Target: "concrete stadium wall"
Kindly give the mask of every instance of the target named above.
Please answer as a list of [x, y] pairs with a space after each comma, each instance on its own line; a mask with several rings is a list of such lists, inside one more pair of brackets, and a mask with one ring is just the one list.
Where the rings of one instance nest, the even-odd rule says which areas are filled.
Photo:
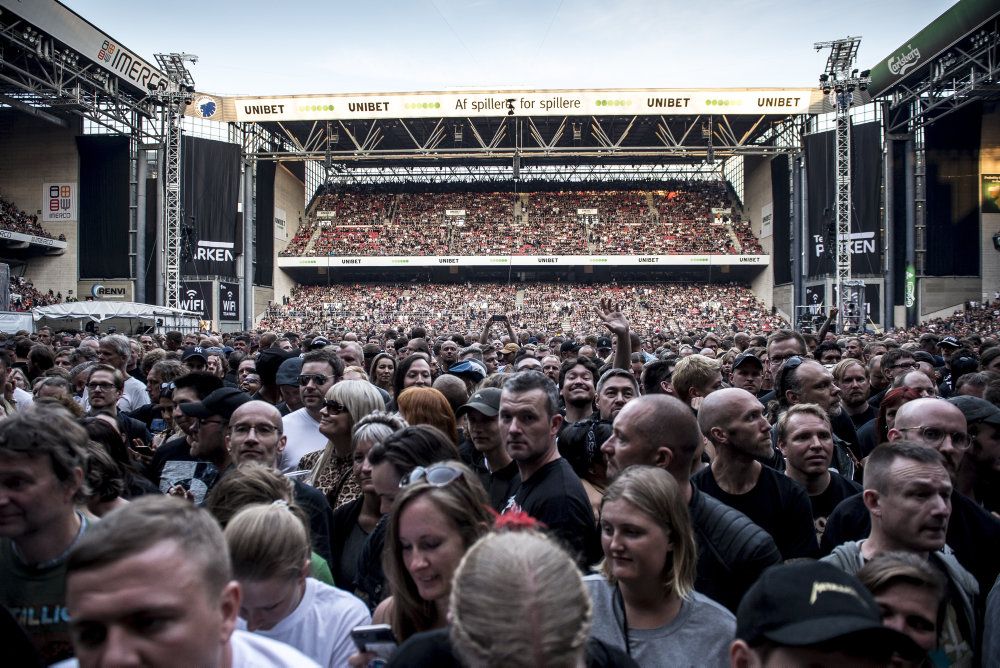
[[[770, 164], [768, 159], [760, 157], [746, 157], [744, 161], [744, 217], [750, 219], [753, 232], [759, 238], [761, 230], [762, 208], [773, 203], [771, 184]], [[762, 271], [751, 283], [752, 290], [769, 308], [775, 305], [784, 308], [778, 302], [773, 277], [773, 267], [769, 266], [766, 270]], [[760, 240], [764, 253], [772, 256], [773, 264], [773, 234]]]
[[[77, 117], [69, 117], [69, 127], [61, 127], [16, 110], [0, 110], [0, 194], [26, 212], [40, 216], [42, 203], [42, 184], [49, 182], [79, 182], [79, 158], [75, 139], [82, 131], [82, 121]], [[64, 297], [71, 295], [77, 287], [78, 273], [78, 222], [43, 223], [44, 228], [55, 237], [64, 234], [68, 247], [62, 256], [41, 256], [28, 260], [25, 273], [39, 291], [61, 292]]]
[[935, 278], [925, 278], [920, 281], [919, 294], [920, 314], [922, 318], [930, 318], [937, 317], [937, 312], [946, 310], [950, 313], [966, 301], [973, 300], [979, 301], [982, 297], [981, 287], [983, 282], [977, 277], [939, 277]]
[[[275, 209], [284, 209], [286, 217], [287, 239], [274, 238], [273, 273], [273, 289], [268, 299], [280, 302], [284, 296], [288, 296], [295, 283], [283, 270], [279, 269], [277, 260], [279, 252], [284, 249], [297, 232], [303, 220], [305, 203], [305, 188], [303, 183], [280, 163], [275, 173], [275, 183], [274, 202]], [[259, 303], [255, 292], [254, 317], [258, 317], [267, 306], [268, 300], [263, 300]], [[262, 297], [266, 293], [261, 290]]]

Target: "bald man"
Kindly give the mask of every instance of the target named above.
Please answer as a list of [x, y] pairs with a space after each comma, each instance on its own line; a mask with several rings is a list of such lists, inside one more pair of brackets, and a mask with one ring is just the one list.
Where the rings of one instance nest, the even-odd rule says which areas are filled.
[[[904, 404], [897, 412], [893, 428], [888, 431], [889, 442], [907, 441], [934, 449], [940, 453], [953, 485], [957, 482], [957, 473], [970, 442], [965, 415], [958, 407], [945, 400], [937, 398], [922, 398]], [[971, 499], [954, 489], [951, 495], [952, 510], [947, 530], [946, 541], [961, 565], [975, 576], [979, 582], [981, 591], [989, 591], [1000, 572], [1000, 561], [995, 558], [1000, 552], [1000, 522]], [[857, 495], [844, 500], [829, 516], [821, 547], [825, 554], [841, 543], [865, 538], [871, 530], [870, 518], [861, 496]]]
[[602, 447], [608, 461], [608, 477], [613, 478], [630, 465], [649, 465], [663, 468], [675, 478], [687, 501], [699, 553], [695, 589], [735, 612], [743, 595], [766, 568], [781, 561], [781, 556], [770, 535], [744, 515], [700, 491], [689, 482], [693, 458], [697, 457], [702, 439], [697, 421], [689, 407], [675, 397], [655, 393], [632, 400], [623, 407], [614, 422], [611, 436]]
[[763, 413], [764, 409], [759, 400], [747, 391], [736, 388], [726, 388], [712, 393], [705, 397], [699, 411], [698, 422], [703, 435], [715, 446], [716, 456], [710, 465], [692, 476], [691, 482], [702, 491], [744, 514], [771, 535], [785, 560], [803, 557], [815, 557], [818, 553], [818, 545], [814, 531], [811, 507], [806, 491], [798, 484], [769, 467], [763, 466], [757, 459], [771, 455], [771, 427]]

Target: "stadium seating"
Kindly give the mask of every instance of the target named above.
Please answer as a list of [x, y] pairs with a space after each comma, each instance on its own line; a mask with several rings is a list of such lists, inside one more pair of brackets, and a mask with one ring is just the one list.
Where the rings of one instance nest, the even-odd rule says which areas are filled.
[[48, 232], [38, 223], [37, 216], [28, 214], [20, 209], [11, 202], [0, 197], [0, 229], [30, 235], [53, 239], [53, 235]]

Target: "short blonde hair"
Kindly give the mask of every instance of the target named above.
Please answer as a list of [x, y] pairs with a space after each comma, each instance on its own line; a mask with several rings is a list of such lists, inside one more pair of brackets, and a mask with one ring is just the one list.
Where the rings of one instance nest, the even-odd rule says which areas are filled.
[[272, 578], [296, 579], [301, 574], [305, 563], [310, 559], [311, 553], [308, 531], [299, 516], [292, 511], [288, 503], [284, 501], [277, 501], [270, 504], [257, 504], [246, 507], [235, 515], [225, 528], [224, 533], [230, 554], [234, 577], [240, 580], [264, 580]]
[[[663, 584], [667, 591], [672, 591], [682, 598], [688, 597], [693, 588], [696, 575], [697, 551], [687, 505], [673, 476], [663, 469], [650, 466], [629, 466], [608, 488], [601, 503], [601, 513], [606, 502], [622, 500], [627, 501], [659, 525], [673, 543], [673, 550], [664, 567]], [[608, 581], [615, 583], [606, 559], [602, 566], [602, 571]]]
[[474, 544], [465, 555], [454, 574], [449, 606], [451, 619], [450, 636], [455, 651], [463, 665], [502, 668], [529, 668], [535, 666], [554, 668], [576, 668], [583, 653], [592, 622], [591, 601], [575, 563], [565, 550], [544, 534], [532, 531], [488, 533]]
[[692, 354], [679, 360], [675, 366], [670, 379], [676, 395], [685, 403], [689, 403], [690, 399], [689, 393], [692, 388], [701, 387], [714, 378], [715, 374], [720, 372], [721, 366], [717, 360], [698, 354]]

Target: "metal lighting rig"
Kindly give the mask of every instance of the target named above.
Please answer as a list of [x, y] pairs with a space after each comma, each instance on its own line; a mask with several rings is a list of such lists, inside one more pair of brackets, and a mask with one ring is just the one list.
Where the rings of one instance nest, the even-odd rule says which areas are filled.
[[852, 301], [848, 292], [857, 285], [851, 279], [851, 262], [850, 249], [852, 204], [851, 187], [850, 110], [854, 100], [854, 91], [866, 91], [870, 81], [870, 70], [852, 69], [861, 39], [860, 37], [848, 37], [843, 39], [814, 43], [815, 50], [830, 49], [825, 70], [819, 77], [820, 86], [824, 94], [832, 96], [836, 116], [835, 151], [835, 263], [836, 269], [834, 289], [838, 306], [837, 330], [844, 331], [846, 305]]
[[184, 53], [155, 54], [155, 58], [168, 79], [168, 85], [156, 95], [161, 103], [161, 120], [164, 137], [164, 160], [163, 177], [164, 199], [164, 290], [164, 305], [173, 308], [179, 308], [183, 216], [182, 205], [181, 170], [182, 121], [185, 108], [191, 103], [195, 89], [193, 77], [186, 67], [185, 62], [197, 63], [197, 56]]

